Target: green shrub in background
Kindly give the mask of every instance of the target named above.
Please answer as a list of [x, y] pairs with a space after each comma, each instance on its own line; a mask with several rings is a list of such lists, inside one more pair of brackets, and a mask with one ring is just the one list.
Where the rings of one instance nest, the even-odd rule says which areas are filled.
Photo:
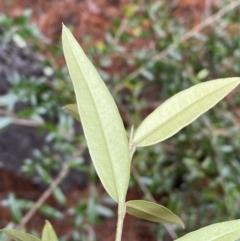
[[[86, 51], [97, 67], [112, 92], [116, 93], [115, 99], [125, 117], [124, 122], [129, 126], [132, 122], [136, 126], [140, 125], [139, 120], [143, 119], [150, 105], [152, 111], [160, 99], [164, 100], [182, 90], [207, 79], [212, 79], [220, 77], [239, 76], [239, 37], [239, 10], [230, 13], [213, 26], [207, 28], [189, 41], [182, 44], [163, 59], [157, 62], [151, 61], [151, 57], [164, 49], [173, 41], [179, 38], [187, 29], [177, 19], [168, 19], [173, 7], [163, 2], [162, 4], [146, 3], [140, 8], [138, 3], [127, 6], [123, 11], [127, 20], [127, 28], [116, 42], [114, 36], [121, 23], [121, 19], [116, 19], [115, 24], [106, 35], [106, 40], [91, 45]], [[222, 101], [219, 105], [190, 126], [161, 144], [150, 147], [147, 152], [143, 149], [138, 149], [134, 155], [133, 164], [140, 175], [140, 179], [154, 195], [156, 199], [175, 213], [179, 213], [185, 206], [189, 207], [185, 214], [188, 218], [185, 223], [188, 231], [216, 222], [239, 217], [239, 160], [239, 133], [238, 114], [235, 110], [239, 105], [239, 98], [237, 94], [228, 97], [227, 101]], [[40, 97], [41, 102], [33, 102], [31, 111], [35, 115], [23, 113], [23, 117], [42, 119], [42, 110], [38, 110], [41, 105], [46, 105], [45, 113], [55, 116], [60, 116], [58, 123], [46, 121], [45, 130], [50, 131], [48, 140], [54, 143], [55, 152], [48, 150], [47, 146], [42, 150], [35, 151], [35, 158], [28, 160], [23, 168], [31, 175], [39, 175], [39, 169], [35, 165], [36, 161], [48, 171], [52, 168], [59, 170], [60, 160], [67, 161], [71, 158], [76, 146], [82, 139], [74, 135], [73, 121], [60, 109], [64, 104], [74, 102], [68, 77], [65, 68], [58, 70], [51, 86], [42, 80], [36, 88], [36, 83], [26, 80], [30, 85], [21, 85], [19, 81], [12, 80], [16, 95], [20, 89], [26, 93], [30, 91], [43, 90], [37, 93]], [[133, 79], [126, 77], [131, 70], [146, 62], [147, 66], [138, 77]], [[137, 47], [134, 43], [139, 39], [153, 44], [155, 48]], [[157, 232], [160, 241], [165, 234], [164, 229], [158, 227]], [[121, 68], [116, 68], [117, 72], [107, 71], [113, 69], [116, 62], [121, 63]], [[45, 102], [43, 93], [47, 90], [49, 94]], [[136, 185], [136, 179], [131, 179], [130, 186]], [[59, 48], [54, 50], [54, 55], [62, 52]], [[62, 124], [65, 130], [70, 129], [69, 136], [63, 131]], [[43, 64], [52, 67], [52, 63], [47, 61]], [[62, 98], [57, 104], [53, 98]], [[177, 234], [182, 235], [184, 231], [179, 229]], [[77, 159], [75, 168], [79, 165]], [[55, 94], [55, 90], [62, 94]]]
[[[80, 146], [83, 141], [81, 135], [75, 133], [75, 128], [73, 119], [62, 108], [66, 103], [75, 101], [74, 96], [71, 94], [73, 90], [65, 67], [57, 69], [50, 58], [47, 59], [38, 53], [42, 52], [49, 51], [56, 57], [62, 54], [61, 48], [51, 46], [49, 40], [43, 37], [38, 28], [30, 22], [31, 13], [27, 11], [19, 18], [14, 20], [6, 15], [0, 13], [0, 41], [1, 51], [4, 51], [6, 47], [13, 49], [17, 52], [26, 51], [35, 56], [40, 74], [32, 76], [27, 76], [14, 69], [10, 70], [11, 75], [7, 76], [9, 88], [7, 92], [0, 96], [0, 111], [4, 110], [0, 115], [0, 134], [6, 130], [10, 124], [18, 124], [22, 120], [31, 128], [36, 126], [36, 131], [41, 135], [46, 135], [42, 148], [32, 150], [33, 154], [31, 158], [26, 159], [21, 168], [18, 172], [22, 172], [29, 177], [31, 177], [39, 183], [49, 186], [54, 180], [53, 173], [57, 174], [66, 164], [70, 171], [89, 173], [89, 168], [82, 165], [85, 161], [81, 154], [84, 147]], [[70, 235], [72, 237], [81, 236], [83, 239], [89, 225], [98, 222], [98, 216], [111, 216], [111, 211], [100, 204], [95, 204], [98, 198], [93, 189], [89, 199], [80, 201], [76, 207], [71, 207], [66, 213], [71, 213], [73, 224], [78, 229]], [[34, 205], [33, 201], [20, 199], [11, 192], [5, 200], [1, 200], [0, 205], [9, 208], [14, 222], [20, 224], [27, 210], [31, 209]], [[66, 214], [55, 207], [44, 205], [38, 210], [48, 218], [63, 219]], [[66, 199], [65, 195], [60, 188], [56, 188], [53, 192], [56, 201], [64, 208], [66, 204]], [[16, 111], [16, 106], [26, 106]], [[28, 70], [31, 70], [35, 66], [29, 66]], [[7, 162], [8, 160], [1, 159], [1, 161]], [[4, 239], [0, 234], [0, 240]], [[66, 235], [65, 239], [70, 238]]]
[[[239, 25], [239, 9], [236, 9], [217, 21], [213, 26], [209, 26], [189, 40], [180, 44], [163, 58], [154, 62], [152, 57], [163, 52], [173, 41], [177, 41], [183, 33], [187, 32], [186, 26], [179, 19], [169, 18], [174, 7], [162, 1], [161, 3], [147, 3], [141, 7], [137, 3], [127, 6], [124, 11], [127, 22], [127, 28], [118, 39], [117, 45], [114, 45], [117, 31], [122, 24], [122, 19], [115, 20], [116, 28], [113, 27], [106, 37], [106, 41], [99, 42], [87, 52], [94, 56], [94, 62], [100, 68], [106, 70], [102, 74], [109, 88], [113, 90], [118, 105], [125, 118], [125, 122], [138, 126], [140, 120], [153, 110], [159, 103], [159, 99], [163, 101], [181, 90], [206, 80], [208, 78], [212, 79], [220, 77], [239, 76], [240, 71], [239, 64], [240, 59], [238, 34], [240, 30]], [[239, 89], [236, 94], [230, 96], [216, 107], [190, 126], [163, 143], [149, 148], [148, 153], [144, 150], [137, 150], [133, 160], [134, 166], [140, 175], [140, 180], [153, 194], [156, 199], [177, 213], [185, 206], [189, 206], [187, 213], [186, 227], [189, 231], [209, 224], [210, 219], [215, 222], [222, 221], [227, 217], [231, 219], [239, 217], [239, 194], [240, 189], [238, 177], [240, 168], [239, 159], [239, 115], [236, 111], [239, 106]], [[132, 79], [129, 72], [143, 64], [146, 64], [138, 76]], [[111, 73], [112, 67], [114, 70], [115, 62], [122, 62], [121, 68], [117, 67], [117, 73]], [[159, 241], [165, 234], [163, 229], [157, 228]], [[132, 180], [131, 184], [135, 186], [136, 180]], [[144, 47], [152, 44], [154, 48]], [[182, 230], [177, 230], [178, 234], [182, 234]], [[145, 45], [137, 45], [141, 41]], [[225, 202], [218, 202], [223, 198]]]
[[[225, 216], [231, 219], [239, 217], [239, 210], [237, 206], [239, 199], [239, 181], [235, 179], [239, 174], [239, 116], [236, 111], [239, 105], [239, 95], [235, 94], [230, 96], [225, 102], [221, 102], [218, 106], [172, 138], [159, 145], [150, 148], [149, 153], [142, 150], [137, 150], [136, 156], [133, 161], [142, 181], [159, 201], [176, 213], [182, 210], [184, 206], [188, 206], [186, 226], [189, 231], [209, 224], [209, 220], [223, 221]], [[210, 78], [213, 79], [219, 76], [223, 77], [239, 75], [239, 57], [238, 53], [239, 47], [238, 35], [239, 31], [239, 9], [221, 19], [212, 27], [208, 27], [188, 41], [179, 45], [164, 58], [158, 61], [151, 61], [153, 56], [164, 50], [173, 41], [177, 40], [186, 30], [179, 21], [168, 17], [171, 13], [171, 6], [157, 3], [148, 5], [145, 9], [135, 5], [135, 14], [125, 16], [129, 20], [127, 30], [119, 41], [118, 51], [126, 53], [129, 58], [125, 58], [125, 63], [129, 64], [130, 68], [136, 64], [146, 63], [145, 67], [140, 74], [133, 80], [125, 77], [128, 70], [124, 69], [125, 73], [121, 75], [125, 88], [115, 97], [121, 109], [121, 101], [128, 103], [123, 97], [137, 104], [127, 107], [130, 109], [128, 119], [134, 120], [135, 126], [139, 126], [139, 121], [146, 115], [146, 111], [152, 104], [153, 108], [159, 99], [164, 100], [181, 90]], [[125, 43], [133, 43], [140, 38], [144, 40], [153, 38], [156, 47], [151, 52], [147, 49], [137, 49], [137, 45], [132, 44], [131, 52], [126, 50]], [[142, 29], [137, 37], [129, 33], [129, 27], [134, 31], [137, 27]], [[159, 240], [164, 237], [163, 229], [157, 228]], [[143, 25], [148, 21], [150, 28], [147, 32]], [[152, 32], [151, 26], [160, 30]], [[133, 96], [128, 96], [127, 88]], [[141, 17], [135, 18], [141, 11]], [[122, 82], [119, 87], [114, 88], [121, 89]], [[225, 202], [218, 202], [223, 198]], [[183, 234], [179, 229], [178, 233]], [[107, 82], [111, 85], [111, 81]]]
[[[151, 221], [174, 224], [184, 227], [182, 220], [165, 207], [152, 202], [141, 200], [131, 200], [126, 202], [126, 197], [130, 176], [130, 170], [131, 160], [137, 147], [143, 147], [155, 144], [172, 136], [184, 127], [192, 122], [198, 117], [217, 103], [231, 91], [240, 84], [240, 78], [231, 78], [219, 79], [196, 85], [175, 95], [169, 99], [147, 116], [134, 133], [134, 128], [132, 128], [128, 139], [120, 116], [118, 110], [112, 97], [98, 73], [68, 29], [64, 25], [62, 37], [64, 53], [71, 78], [73, 82], [77, 103], [77, 111], [73, 115], [82, 121], [81, 122], [93, 162], [99, 177], [108, 194], [118, 203], [118, 217], [116, 233], [116, 241], [121, 241], [123, 225], [124, 219], [126, 212], [137, 217]], [[234, 241], [240, 237], [240, 220], [236, 220], [215, 224], [191, 233], [177, 240], [187, 241], [190, 240], [197, 240]], [[12, 229], [1, 230], [17, 241], [23, 241], [27, 239], [30, 241], [58, 241], [57, 236], [48, 221], [44, 227], [41, 240], [28, 234]]]

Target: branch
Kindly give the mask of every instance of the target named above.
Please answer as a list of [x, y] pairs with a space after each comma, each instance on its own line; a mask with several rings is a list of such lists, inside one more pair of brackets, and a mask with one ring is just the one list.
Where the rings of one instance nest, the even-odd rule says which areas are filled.
[[26, 225], [34, 215], [37, 211], [44, 203], [52, 193], [54, 190], [61, 182], [66, 176], [69, 170], [69, 168], [67, 164], [63, 165], [62, 169], [57, 177], [46, 190], [37, 201], [33, 206], [27, 213], [23, 218], [17, 228], [26, 226]]
[[[26, 225], [35, 214], [37, 211], [45, 202], [53, 192], [54, 190], [61, 182], [67, 175], [69, 171], [69, 167], [68, 164], [63, 164], [62, 168], [60, 172], [56, 178], [51, 184], [40, 197], [30, 210], [28, 211], [21, 221], [21, 223], [16, 227], [18, 228], [26, 226]], [[81, 146], [81, 148], [73, 155], [73, 159], [74, 158], [78, 156], [81, 155], [86, 148], [86, 146]]]
[[22, 118], [18, 118], [14, 113], [6, 112], [8, 111], [2, 110], [0, 108], [0, 115], [7, 116], [11, 117], [12, 118], [12, 122], [10, 123], [14, 124], [27, 126], [34, 127], [40, 126], [44, 124], [45, 123], [29, 119]]
[[111, 46], [116, 46], [118, 43], [120, 38], [125, 30], [126, 27], [128, 23], [128, 19], [126, 17], [122, 20], [121, 24], [118, 29], [113, 39], [111, 44], [113, 45]]
[[[239, 6], [240, 6], [240, 0], [235, 0], [221, 9], [215, 14], [214, 14], [207, 18], [199, 24], [183, 35], [177, 40], [171, 44], [166, 48], [162, 51], [155, 55], [131, 73], [125, 78], [125, 80], [132, 79], [136, 78], [141, 72], [143, 69], [147, 68], [147, 64], [150, 62], [153, 63], [158, 61], [164, 58], [171, 52], [177, 48], [178, 46], [194, 36], [197, 33], [201, 31], [206, 27], [213, 24], [215, 22], [221, 18], [230, 11], [234, 9]], [[122, 88], [124, 87], [123, 85]]]

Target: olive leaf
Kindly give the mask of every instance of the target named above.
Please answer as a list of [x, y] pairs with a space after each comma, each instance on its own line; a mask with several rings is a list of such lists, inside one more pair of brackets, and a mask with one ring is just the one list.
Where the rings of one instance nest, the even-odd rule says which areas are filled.
[[176, 215], [168, 209], [165, 207], [155, 203], [143, 200], [133, 200], [126, 202], [126, 209], [127, 213], [128, 213], [139, 218], [155, 222], [167, 223], [179, 225], [183, 227], [184, 229], [184, 224], [182, 220]]
[[58, 239], [54, 230], [52, 226], [49, 221], [46, 221], [46, 222], [43, 229], [42, 233], [42, 237], [41, 241], [58, 241]]
[[24, 232], [13, 229], [3, 229], [1, 230], [0, 231], [2, 232], [8, 235], [8, 236], [16, 241], [41, 241], [40, 239], [29, 234]]
[[80, 122], [81, 120], [80, 121], [80, 116], [78, 110], [77, 104], [69, 104], [65, 106], [64, 105], [63, 109], [66, 109], [70, 115], [76, 119], [76, 120]]
[[64, 25], [63, 27], [62, 39], [64, 54], [68, 68], [73, 84], [77, 102], [78, 110], [81, 117], [81, 121], [91, 157], [99, 177], [103, 185], [109, 194], [115, 201], [124, 203], [130, 175], [130, 156], [128, 148], [128, 141], [120, 114], [114, 101], [110, 93], [98, 73], [81, 48], [69, 30]]
[[208, 226], [192, 232], [182, 237], [175, 240], [176, 241], [203, 241], [234, 241], [239, 238], [240, 238], [240, 220], [232, 220], [234, 221], [230, 221], [213, 224]]
[[134, 137], [134, 142], [136, 146], [148, 146], [157, 143], [166, 139], [170, 137], [176, 133], [181, 129], [189, 124], [220, 101], [240, 83], [240, 78], [236, 77], [232, 77], [234, 78], [229, 78], [213, 80], [198, 84], [190, 88], [180, 92], [175, 95], [166, 101], [145, 118], [136, 131]]

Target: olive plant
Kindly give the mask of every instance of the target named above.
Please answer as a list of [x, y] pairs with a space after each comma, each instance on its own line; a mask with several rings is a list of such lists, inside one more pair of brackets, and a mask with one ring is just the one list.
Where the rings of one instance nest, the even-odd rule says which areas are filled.
[[[198, 84], [188, 89], [181, 91], [166, 101], [147, 116], [136, 130], [132, 127], [131, 132], [128, 138], [121, 118], [117, 107], [112, 96], [98, 73], [77, 42], [69, 30], [63, 25], [62, 39], [64, 54], [69, 72], [72, 80], [76, 97], [76, 104], [71, 104], [64, 106], [74, 118], [81, 122], [84, 132], [91, 157], [97, 173], [104, 188], [111, 197], [118, 205], [118, 217], [115, 241], [121, 241], [124, 218], [126, 213], [149, 221], [173, 224], [179, 225], [184, 228], [184, 224], [180, 217], [179, 217], [165, 207], [158, 204], [144, 200], [132, 200], [126, 201], [126, 195], [129, 183], [131, 161], [136, 148], [144, 147], [156, 144], [172, 136], [193, 121], [220, 101], [240, 83], [240, 78], [236, 77], [213, 80]], [[240, 237], [240, 220], [234, 220], [211, 225], [188, 234], [174, 241], [233, 241]], [[28, 234], [12, 229], [3, 229], [2, 231], [17, 241], [58, 241], [57, 237], [50, 223], [46, 222], [43, 230], [42, 239], [36, 238]]]

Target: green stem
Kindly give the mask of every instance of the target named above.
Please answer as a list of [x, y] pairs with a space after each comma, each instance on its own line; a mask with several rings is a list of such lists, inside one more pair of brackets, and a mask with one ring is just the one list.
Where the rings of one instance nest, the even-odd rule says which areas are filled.
[[[125, 201], [122, 201], [118, 203], [118, 218], [117, 223], [116, 236], [115, 241], [121, 241], [122, 237], [123, 223], [125, 217], [126, 211], [126, 205]], [[129, 140], [129, 145], [130, 159], [132, 159], [132, 157], [136, 149], [136, 148], [133, 141], [134, 127], [135, 126], [132, 126], [130, 135]]]
[[126, 212], [126, 207], [125, 202], [120, 202], [118, 205], [118, 216], [117, 225], [116, 236], [115, 241], [121, 241], [122, 236], [123, 224], [124, 219]]

